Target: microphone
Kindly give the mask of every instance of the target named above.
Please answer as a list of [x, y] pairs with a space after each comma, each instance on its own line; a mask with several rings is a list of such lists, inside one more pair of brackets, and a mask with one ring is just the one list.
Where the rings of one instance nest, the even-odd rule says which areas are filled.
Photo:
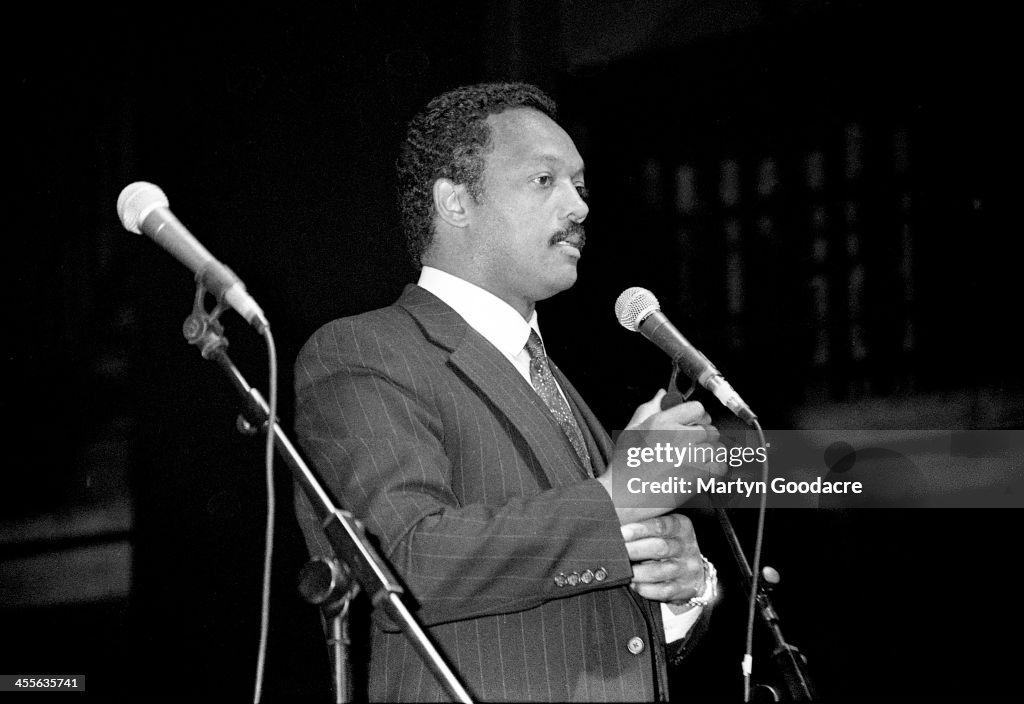
[[125, 229], [136, 234], [144, 233], [196, 274], [196, 281], [201, 284], [221, 302], [226, 304], [235, 310], [261, 333], [270, 325], [262, 310], [247, 292], [243, 283], [231, 270], [213, 257], [210, 253], [182, 224], [169, 209], [169, 202], [163, 191], [156, 185], [140, 181], [126, 186], [119, 195], [117, 202], [117, 212]]
[[615, 313], [621, 325], [631, 331], [639, 332], [669, 355], [675, 365], [691, 379], [711, 392], [724, 405], [743, 421], [749, 424], [756, 420], [756, 416], [738, 394], [709, 360], [686, 339], [661, 311], [656, 297], [648, 290], [638, 287], [632, 287], [622, 292], [615, 303]]

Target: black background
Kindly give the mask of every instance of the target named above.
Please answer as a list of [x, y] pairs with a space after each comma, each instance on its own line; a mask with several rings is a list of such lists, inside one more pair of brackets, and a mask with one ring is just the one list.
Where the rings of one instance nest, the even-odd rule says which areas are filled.
[[[699, 3], [462, 3], [342, 3], [328, 10], [169, 8], [162, 13], [33, 9], [8, 25], [9, 189], [8, 328], [5, 407], [13, 418], [1, 509], [9, 522], [73, 510], [82, 496], [83, 450], [117, 427], [113, 464], [126, 477], [132, 506], [132, 589], [126, 597], [63, 607], [4, 609], [0, 672], [85, 673], [94, 695], [249, 698], [256, 654], [264, 508], [261, 444], [234, 433], [235, 400], [219, 372], [182, 341], [179, 331], [194, 294], [188, 273], [150, 242], [122, 231], [113, 206], [123, 185], [142, 179], [161, 185], [178, 217], [221, 259], [241, 275], [272, 321], [281, 361], [282, 418], [291, 419], [291, 364], [304, 339], [329, 319], [389, 304], [415, 275], [406, 260], [394, 205], [393, 161], [404, 123], [429, 97], [449, 87], [478, 80], [520, 78], [538, 82], [561, 102], [563, 119], [587, 159], [593, 200], [580, 284], [540, 308], [548, 347], [611, 429], [667, 378], [667, 362], [613, 323], [610, 304], [624, 287], [639, 283], [667, 293], [666, 309], [730, 375], [772, 429], [789, 427], [812, 403], [801, 355], [806, 316], [787, 283], [800, 272], [793, 242], [763, 254], [765, 267], [750, 274], [752, 289], [773, 291], [745, 323], [756, 340], [742, 354], [730, 348], [718, 321], [721, 271], [693, 261], [715, 249], [686, 252], [661, 234], [668, 227], [658, 207], [643, 208], [637, 155], [683, 155], [698, 163], [770, 152], [793, 164], [815, 139], [825, 144], [852, 119], [879, 133], [899, 124], [914, 129], [921, 344], [911, 359], [875, 356], [861, 370], [821, 369], [832, 400], [858, 403], [905, 394], [909, 367], [916, 392], [975, 399], [988, 390], [1018, 393], [1016, 229], [1009, 228], [1008, 193], [1017, 169], [1007, 18], [985, 5], [725, 2]], [[819, 689], [829, 698], [1000, 698], [1011, 692], [1017, 611], [1012, 568], [1018, 511], [887, 511], [770, 515], [766, 552], [786, 580], [776, 599], [788, 636], [808, 654]], [[305, 552], [289, 510], [290, 483], [282, 471], [266, 700], [328, 700], [328, 674], [316, 614], [296, 596], [293, 583]], [[675, 691], [738, 700], [745, 607], [714, 521], [700, 516], [702, 548], [721, 566], [725, 596], [701, 650], [674, 675]], [[265, 389], [266, 355], [261, 341], [232, 314], [224, 317], [233, 357], [252, 383]], [[631, 18], [659, 12], [678, 21], [645, 34]], [[871, 393], [850, 395], [844, 381], [861, 374], [872, 382]], [[1020, 427], [1020, 405], [1001, 415], [1002, 427]], [[899, 296], [873, 301], [870, 314], [884, 316]], [[752, 539], [750, 515], [736, 518], [744, 540]], [[676, 271], [689, 256], [691, 276], [680, 284]], [[37, 549], [8, 544], [6, 558]], [[771, 675], [766, 653], [759, 653], [758, 672]]]

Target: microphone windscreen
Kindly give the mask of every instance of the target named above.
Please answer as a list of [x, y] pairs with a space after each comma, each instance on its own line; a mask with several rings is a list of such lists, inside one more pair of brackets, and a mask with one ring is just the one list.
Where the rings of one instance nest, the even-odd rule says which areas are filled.
[[638, 331], [640, 325], [650, 314], [660, 310], [660, 305], [653, 293], [643, 287], [631, 287], [621, 293], [615, 303], [615, 313], [621, 325], [627, 329], [634, 332]]
[[136, 234], [141, 234], [140, 225], [154, 208], [161, 207], [169, 207], [168, 199], [162, 190], [154, 184], [140, 181], [130, 184], [123, 189], [117, 200], [117, 209], [118, 215], [125, 229]]

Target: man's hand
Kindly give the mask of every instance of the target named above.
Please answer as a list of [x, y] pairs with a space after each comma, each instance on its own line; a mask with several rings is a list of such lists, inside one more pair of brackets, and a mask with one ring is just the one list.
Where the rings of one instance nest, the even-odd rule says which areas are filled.
[[682, 478], [692, 483], [699, 477], [706, 479], [713, 474], [720, 476], [726, 473], [725, 468], [713, 462], [686, 461], [674, 456], [659, 455], [660, 461], [639, 461], [640, 452], [654, 452], [668, 446], [683, 451], [715, 450], [720, 433], [711, 423], [711, 419], [700, 402], [686, 402], [661, 411], [661, 403], [665, 391], [660, 389], [653, 399], [639, 406], [616, 444], [612, 460], [604, 474], [598, 478], [611, 497], [622, 524], [632, 523], [663, 514], [684, 503], [692, 494], [681, 493], [652, 495], [627, 491], [627, 481], [633, 476], [651, 482]]
[[678, 606], [703, 592], [706, 580], [705, 569], [691, 521], [687, 517], [674, 513], [620, 526], [628, 554], [633, 564], [633, 575], [632, 588], [645, 598]]

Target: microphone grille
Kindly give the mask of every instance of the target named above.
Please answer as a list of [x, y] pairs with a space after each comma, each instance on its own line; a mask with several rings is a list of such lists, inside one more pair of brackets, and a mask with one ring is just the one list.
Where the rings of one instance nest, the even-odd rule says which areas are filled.
[[169, 203], [165, 194], [157, 185], [140, 181], [131, 184], [125, 187], [120, 194], [117, 201], [117, 209], [118, 215], [125, 229], [136, 234], [141, 234], [140, 225], [150, 213], [154, 209], [158, 207], [168, 207]]
[[643, 287], [631, 287], [621, 293], [615, 303], [615, 313], [621, 325], [629, 330], [634, 332], [638, 331], [640, 324], [652, 313], [660, 310], [660, 305], [653, 293]]

